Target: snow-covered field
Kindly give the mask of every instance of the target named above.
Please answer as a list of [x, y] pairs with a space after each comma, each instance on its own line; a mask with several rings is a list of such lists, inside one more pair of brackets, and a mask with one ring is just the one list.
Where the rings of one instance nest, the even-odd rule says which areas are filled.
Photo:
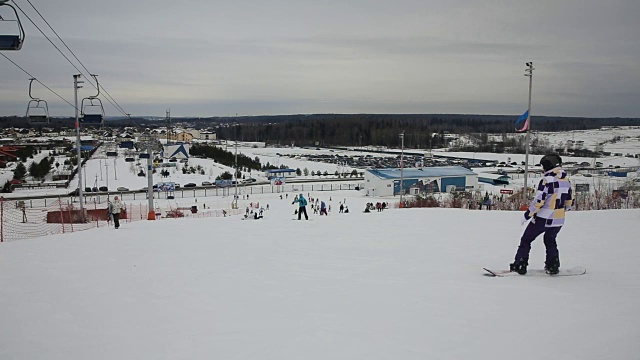
[[[627, 127], [612, 129], [579, 131], [552, 133], [541, 133], [536, 136], [546, 137], [553, 146], [560, 146], [570, 140], [584, 142], [583, 148], [594, 149], [596, 145], [601, 144], [603, 150], [613, 152], [611, 156], [596, 159], [603, 164], [603, 168], [613, 170], [617, 166], [627, 167], [640, 165], [640, 159], [627, 157], [626, 154], [635, 154], [640, 152], [640, 127]], [[106, 186], [113, 191], [120, 187], [137, 190], [147, 186], [147, 178], [137, 176], [139, 168], [146, 169], [146, 160], [125, 163], [125, 151], [121, 149], [118, 158], [107, 158], [105, 152], [110, 149], [102, 148], [88, 161], [83, 170], [83, 188]], [[258, 156], [263, 164], [269, 163], [277, 166], [284, 165], [293, 169], [299, 168], [311, 171], [326, 171], [331, 175], [337, 172], [351, 172], [354, 168], [344, 165], [309, 161], [305, 156], [312, 155], [331, 155], [354, 156], [372, 155], [368, 152], [327, 149], [283, 148], [271, 148], [257, 147], [251, 143], [241, 143], [238, 147], [238, 152], [253, 158]], [[185, 165], [178, 163], [178, 168], [170, 168], [170, 177], [162, 178], [159, 173], [154, 176], [154, 183], [170, 181], [183, 185], [190, 182], [200, 185], [203, 181], [214, 182], [216, 177], [226, 171], [233, 173], [232, 168], [216, 163], [209, 159], [190, 158], [189, 165], [194, 167], [199, 166], [204, 170], [204, 174], [184, 174], [179, 170]], [[448, 152], [443, 149], [436, 149], [433, 154], [441, 156], [471, 158], [495, 161], [514, 161], [519, 164], [526, 159], [524, 154], [505, 154]], [[78, 186], [75, 178], [67, 189], [42, 189], [19, 191], [3, 195], [9, 198], [17, 196], [35, 196], [49, 194], [67, 194]], [[620, 185], [625, 179], [597, 176], [589, 178], [573, 177], [574, 182], [585, 182], [593, 185], [597, 182], [612, 183], [612, 188]], [[586, 162], [593, 163], [594, 158], [572, 157], [563, 157], [563, 161]], [[251, 177], [260, 180], [266, 180], [262, 172], [255, 171], [243, 173], [244, 177]], [[12, 170], [0, 170], [0, 181], [4, 182], [12, 177]], [[517, 189], [524, 185], [522, 177], [514, 176], [512, 188]], [[543, 155], [531, 155], [529, 161], [531, 166], [538, 163]], [[499, 192], [500, 188], [484, 186], [483, 191]], [[529, 185], [534, 187], [538, 180], [532, 174]], [[492, 168], [477, 168], [476, 172], [496, 170]], [[396, 156], [393, 154], [376, 154], [376, 156]], [[35, 157], [38, 162], [46, 152]], [[232, 143], [227, 150], [235, 150]], [[415, 148], [407, 151], [417, 152]], [[310, 175], [305, 178], [313, 179]], [[140, 162], [140, 166], [135, 165]]]
[[[291, 198], [282, 200], [275, 194], [258, 195], [255, 199], [271, 205], [263, 220], [242, 220], [238, 217], [129, 222], [116, 231], [112, 227], [0, 244], [0, 359], [488, 359], [636, 359], [640, 351], [640, 307], [640, 277], [633, 254], [639, 252], [640, 210], [570, 212], [559, 239], [562, 267], [585, 266], [589, 273], [574, 277], [525, 277], [490, 278], [482, 275], [482, 267], [505, 268], [512, 259], [523, 229], [519, 223], [520, 212], [476, 211], [453, 209], [391, 209], [383, 212], [363, 213], [364, 203], [371, 200], [354, 191], [316, 194], [333, 207], [329, 216], [310, 215], [312, 221], [293, 221]], [[533, 245], [531, 268], [542, 268], [545, 249], [540, 238]], [[339, 201], [346, 201], [351, 213], [338, 214]]]

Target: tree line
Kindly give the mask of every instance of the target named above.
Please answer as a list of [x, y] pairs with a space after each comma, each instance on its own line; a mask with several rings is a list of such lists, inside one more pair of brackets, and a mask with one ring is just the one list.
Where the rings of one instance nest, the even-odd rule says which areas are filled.
[[[231, 125], [217, 127], [218, 139], [265, 142], [272, 144], [306, 146], [364, 146], [369, 145], [378, 146], [401, 147], [400, 133], [404, 132], [404, 146], [410, 148], [435, 148], [445, 146], [448, 141], [445, 135], [449, 133], [456, 134], [485, 133], [504, 134], [515, 132], [515, 116], [495, 115], [422, 115], [364, 114], [350, 115], [331, 114], [327, 115], [297, 115], [265, 117], [255, 117], [255, 122], [239, 121]], [[640, 119], [622, 118], [589, 118], [537, 117], [532, 117], [533, 129], [539, 131], [562, 131], [596, 129], [605, 126], [640, 126]]]
[[[405, 132], [404, 140], [405, 148], [434, 148], [446, 145], [446, 133], [461, 134], [482, 133], [505, 134], [515, 132], [514, 124], [518, 116], [514, 115], [419, 114], [315, 114], [313, 115], [293, 115], [187, 118], [172, 119], [173, 127], [177, 123], [198, 129], [215, 129], [219, 139], [266, 142], [271, 144], [307, 146], [321, 145], [326, 146], [364, 146], [368, 145], [397, 147], [401, 146], [400, 133]], [[604, 126], [640, 126], [640, 118], [597, 118], [575, 117], [532, 116], [533, 130], [549, 132], [596, 129]], [[105, 121], [105, 127], [134, 126], [148, 128], [158, 128], [167, 126], [166, 121], [141, 118]], [[3, 128], [19, 126], [29, 127], [26, 117], [0, 117], [0, 124]], [[69, 127], [73, 123], [71, 118], [56, 118], [46, 127], [59, 128]]]
[[[229, 167], [235, 167], [235, 159], [236, 157], [234, 153], [224, 150], [218, 147], [205, 144], [193, 144], [190, 148], [189, 152], [191, 156], [203, 157], [212, 159], [216, 162]], [[245, 168], [251, 170], [261, 170], [260, 158], [256, 157], [254, 159], [242, 154], [237, 154], [237, 164], [238, 168]]]

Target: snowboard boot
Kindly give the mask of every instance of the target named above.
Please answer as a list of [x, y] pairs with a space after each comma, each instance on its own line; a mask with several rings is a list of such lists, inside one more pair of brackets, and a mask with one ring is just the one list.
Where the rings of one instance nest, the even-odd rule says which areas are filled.
[[545, 267], [545, 271], [549, 274], [551, 275], [555, 275], [559, 273], [559, 269], [560, 265], [559, 258], [556, 257], [546, 261]]
[[510, 271], [512, 272], [516, 272], [521, 275], [525, 275], [527, 272], [528, 260], [523, 258], [521, 258], [517, 260], [510, 264]]

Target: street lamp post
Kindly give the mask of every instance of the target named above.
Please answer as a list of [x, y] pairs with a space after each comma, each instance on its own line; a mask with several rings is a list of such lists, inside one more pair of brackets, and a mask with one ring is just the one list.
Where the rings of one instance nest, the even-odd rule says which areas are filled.
[[237, 136], [236, 135], [235, 144], [235, 167], [234, 178], [236, 179], [235, 183], [234, 208], [238, 209], [238, 169], [237, 152], [237, 148], [238, 144], [237, 140]]
[[78, 192], [80, 207], [80, 212], [83, 220], [84, 218], [84, 211], [83, 196], [84, 198], [82, 183], [82, 162], [81, 147], [80, 126], [79, 122], [78, 101], [78, 89], [82, 88], [79, 84], [83, 83], [83, 81], [79, 81], [81, 74], [73, 75], [74, 81], [75, 114], [76, 139], [77, 155], [77, 163], [78, 185]]
[[403, 207], [403, 194], [404, 190], [403, 185], [403, 171], [404, 163], [403, 159], [404, 141], [404, 135], [405, 135], [404, 131], [400, 134], [401, 142], [401, 150], [400, 171], [400, 207]]
[[[156, 220], [154, 207], [153, 203], [154, 199], [153, 178], [153, 150], [155, 142], [152, 136], [148, 134], [143, 134], [140, 138], [141, 149], [146, 152], [144, 156], [147, 160], [147, 184], [148, 216], [148, 220]], [[141, 157], [143, 157], [141, 153]]]
[[531, 127], [531, 105], [532, 91], [533, 65], [532, 61], [526, 63], [527, 68], [524, 75], [529, 77], [528, 111], [528, 117], [526, 121], [527, 126], [525, 138], [525, 146], [526, 150], [525, 159], [524, 189], [523, 194], [523, 198], [525, 201], [528, 200], [528, 171], [529, 159], [530, 135], [529, 135]]

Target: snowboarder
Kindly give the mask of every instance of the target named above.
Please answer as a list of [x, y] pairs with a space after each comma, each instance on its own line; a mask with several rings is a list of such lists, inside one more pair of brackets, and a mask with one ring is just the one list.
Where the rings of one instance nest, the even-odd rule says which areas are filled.
[[302, 192], [292, 203], [293, 205], [297, 202], [299, 206], [298, 213], [298, 220], [301, 220], [301, 217], [304, 212], [305, 220], [308, 220], [308, 217], [306, 209], [307, 201], [303, 196]]
[[109, 207], [111, 212], [114, 223], [114, 228], [117, 229], [120, 227], [119, 218], [121, 212], [124, 207], [123, 203], [119, 200], [118, 196], [114, 196], [113, 201], [114, 202], [111, 202]]
[[538, 184], [536, 196], [524, 214], [521, 220], [522, 225], [531, 219], [523, 234], [516, 254], [514, 263], [510, 264], [510, 270], [515, 271], [522, 275], [526, 274], [531, 243], [540, 235], [544, 233], [544, 242], [546, 250], [545, 270], [550, 274], [558, 274], [560, 265], [556, 237], [564, 224], [565, 210], [571, 210], [573, 200], [571, 186], [567, 174], [561, 167], [562, 163], [560, 156], [552, 154], [543, 157], [540, 163], [545, 171], [544, 176]]

